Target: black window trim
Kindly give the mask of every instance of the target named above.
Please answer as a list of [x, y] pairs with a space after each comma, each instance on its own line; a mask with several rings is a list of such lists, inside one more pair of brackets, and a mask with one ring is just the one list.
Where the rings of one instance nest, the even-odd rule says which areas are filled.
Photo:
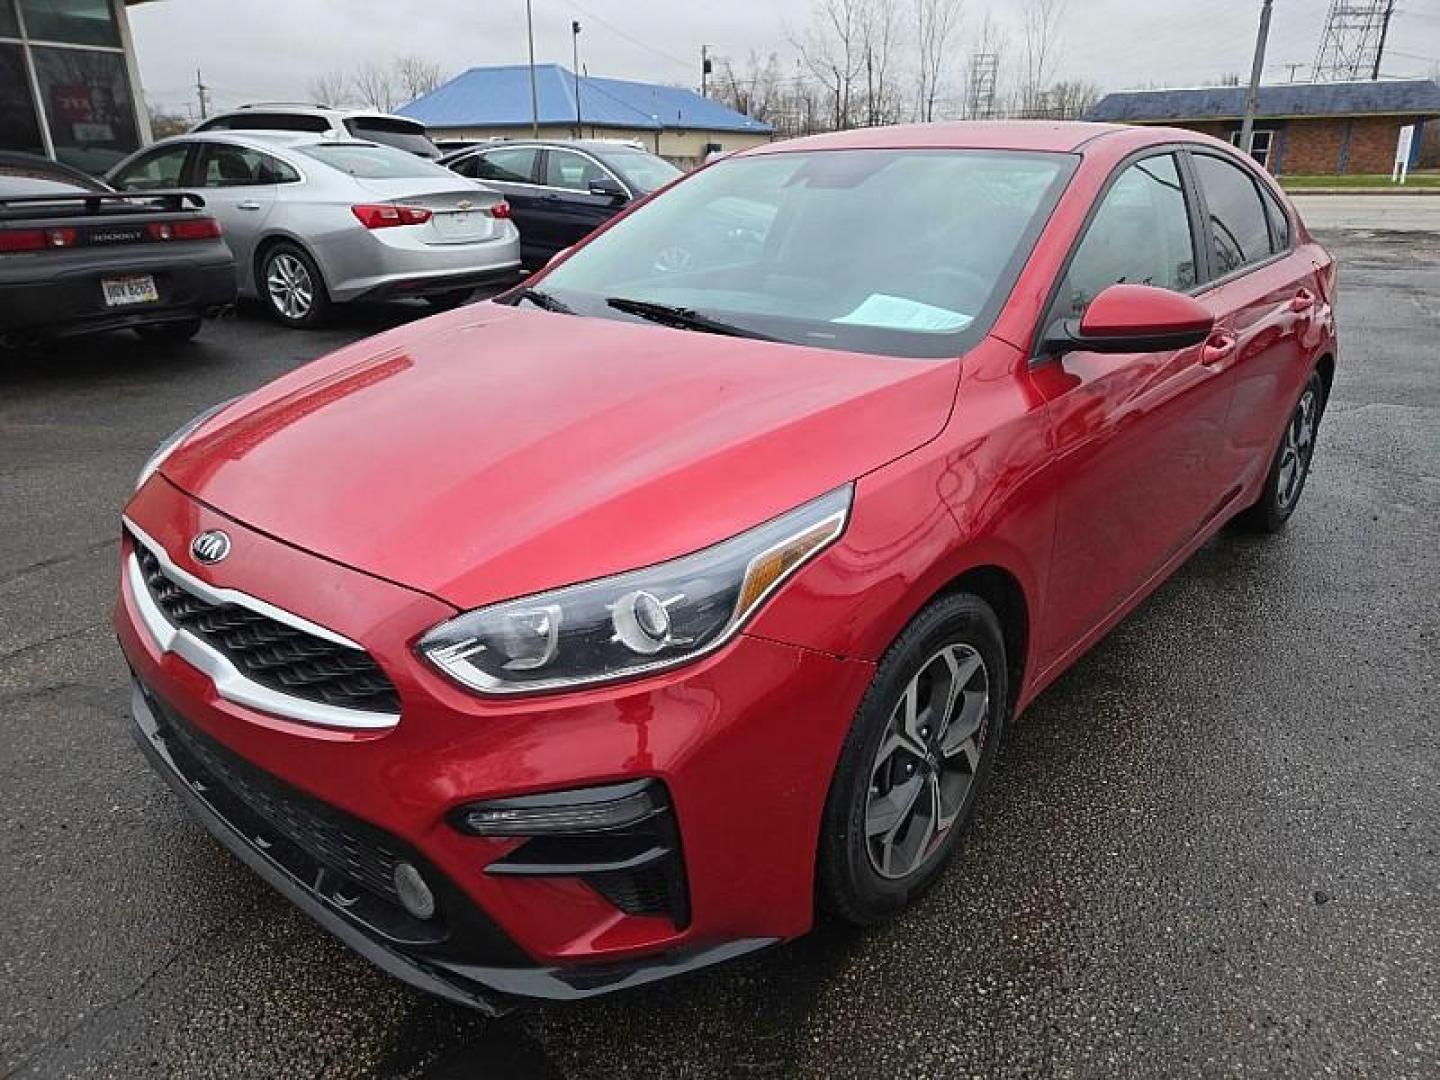
[[1218, 258], [1208, 226], [1209, 211], [1204, 192], [1197, 175], [1191, 174], [1197, 201], [1202, 209], [1203, 239], [1211, 272], [1205, 285], [1193, 295], [1200, 295], [1230, 283], [1243, 276], [1270, 265], [1290, 255], [1293, 251], [1295, 234], [1292, 216], [1283, 199], [1277, 199], [1290, 223], [1290, 244], [1279, 250], [1275, 250], [1276, 231], [1260, 185], [1265, 182], [1258, 177], [1256, 168], [1240, 155], [1202, 144], [1187, 144], [1187, 156], [1208, 156], [1228, 163], [1242, 170], [1256, 187], [1255, 193], [1261, 204], [1271, 251], [1265, 258], [1246, 263], [1224, 275], [1216, 275], [1212, 272], [1218, 264]]
[[1195, 297], [1212, 287], [1210, 245], [1202, 230], [1205, 219], [1201, 214], [1200, 193], [1187, 156], [1187, 148], [1195, 144], [1178, 141], [1147, 146], [1128, 154], [1117, 163], [1094, 198], [1078, 231], [1047, 293], [1046, 301], [1036, 322], [1030, 347], [1030, 367], [1035, 367], [1053, 360], [1055, 355], [1042, 349], [1050, 325], [1048, 321], [1062, 285], [1081, 246], [1087, 237], [1101, 207], [1119, 178], [1132, 166], [1151, 157], [1173, 156], [1180, 179], [1190, 228], [1192, 252], [1197, 282], [1183, 294]]

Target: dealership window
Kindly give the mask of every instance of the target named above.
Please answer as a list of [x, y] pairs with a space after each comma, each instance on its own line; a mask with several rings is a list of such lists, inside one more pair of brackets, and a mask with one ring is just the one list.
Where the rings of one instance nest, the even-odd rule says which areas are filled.
[[14, 10], [11, 6], [10, 0], [0, 0], [0, 37], [19, 38], [18, 22]]
[[44, 153], [43, 140], [28, 82], [21, 46], [0, 42], [0, 150], [17, 150], [39, 153]]
[[28, 38], [34, 41], [50, 41], [75, 44], [119, 47], [121, 43], [118, 26], [110, 0], [19, 0]]
[[116, 52], [38, 46], [31, 49], [56, 159], [96, 175], [104, 171], [139, 146], [135, 108], [130, 92], [123, 54]]
[[[1275, 132], [1271, 129], [1254, 129], [1252, 133], [1251, 156], [1263, 167], [1268, 168], [1274, 143]], [[1238, 148], [1241, 143], [1241, 131], [1236, 131], [1231, 134], [1231, 143]]]

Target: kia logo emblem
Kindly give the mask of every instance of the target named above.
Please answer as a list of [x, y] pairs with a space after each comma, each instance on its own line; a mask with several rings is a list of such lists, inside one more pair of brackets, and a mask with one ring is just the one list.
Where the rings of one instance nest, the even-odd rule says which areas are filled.
[[218, 530], [207, 530], [197, 535], [191, 543], [191, 552], [197, 561], [204, 564], [215, 564], [225, 559], [231, 551], [231, 540], [225, 532]]

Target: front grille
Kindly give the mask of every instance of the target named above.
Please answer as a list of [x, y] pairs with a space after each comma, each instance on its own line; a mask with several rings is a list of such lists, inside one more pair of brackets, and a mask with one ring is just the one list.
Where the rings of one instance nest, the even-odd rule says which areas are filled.
[[182, 744], [186, 752], [213, 778], [279, 834], [309, 854], [313, 859], [391, 902], [400, 902], [393, 880], [394, 868], [403, 856], [383, 832], [294, 789], [236, 755], [169, 714], [165, 733]]
[[227, 657], [243, 675], [258, 684], [297, 698], [333, 706], [378, 713], [399, 713], [399, 700], [395, 687], [367, 652], [331, 642], [237, 604], [213, 604], [190, 592], [165, 573], [157, 556], [138, 540], [133, 547], [150, 595], [172, 625], [186, 629]]

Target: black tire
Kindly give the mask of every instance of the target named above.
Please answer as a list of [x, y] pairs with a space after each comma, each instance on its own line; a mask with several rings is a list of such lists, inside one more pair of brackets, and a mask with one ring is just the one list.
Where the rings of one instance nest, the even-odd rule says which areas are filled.
[[[953, 853], [987, 782], [1007, 719], [1009, 694], [1005, 647], [999, 621], [988, 603], [972, 594], [956, 594], [937, 599], [917, 615], [884, 656], [853, 721], [832, 780], [821, 831], [816, 894], [821, 908], [854, 925], [875, 925], [894, 915], [932, 883]], [[930, 759], [924, 761], [903, 747], [882, 758], [882, 748], [898, 741], [891, 725], [912, 681], [936, 691], [937, 679], [927, 675], [949, 652], [982, 661], [985, 699], [970, 708], [979, 726], [967, 743], [976, 758], [972, 764], [965, 753], [949, 759], [938, 744], [944, 732], [920, 728], [932, 743]], [[914, 838], [915, 864], [905, 873], [882, 874], [884, 834], [872, 837], [866, 823], [884, 818], [882, 800], [904, 801], [897, 795], [919, 772], [921, 789], [910, 824], [889, 833], [899, 837], [921, 826], [921, 800], [940, 796], [940, 785], [970, 778], [951, 803], [952, 823], [941, 833], [937, 818]], [[945, 772], [961, 757], [965, 771]], [[928, 707], [919, 715], [936, 715]], [[977, 689], [964, 692], [966, 701]]]
[[[260, 297], [270, 316], [283, 325], [298, 328], [313, 328], [323, 325], [329, 316], [332, 305], [321, 274], [315, 262], [303, 248], [290, 242], [278, 242], [267, 247], [258, 262], [256, 287]], [[296, 285], [293, 291], [287, 290], [286, 281]]]
[[[1257, 501], [1238, 515], [1233, 522], [1240, 530], [1266, 534], [1276, 533], [1283, 528], [1297, 507], [1308, 477], [1325, 403], [1324, 384], [1318, 372], [1312, 372], [1301, 393], [1275, 449], [1263, 488]], [[1294, 474], [1288, 471], [1286, 462], [1293, 462]], [[1308, 422], [1308, 435], [1301, 434]]]
[[471, 289], [460, 289], [425, 295], [424, 299], [429, 305], [438, 311], [448, 311], [463, 305], [473, 297], [475, 290]]
[[203, 320], [200, 316], [188, 320], [137, 326], [133, 329], [144, 342], [163, 345], [178, 345], [193, 339], [202, 328]]

